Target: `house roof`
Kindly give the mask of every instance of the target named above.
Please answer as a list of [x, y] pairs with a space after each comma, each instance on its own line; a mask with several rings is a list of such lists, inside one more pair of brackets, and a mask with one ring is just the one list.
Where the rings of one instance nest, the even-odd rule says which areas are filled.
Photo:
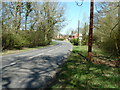
[[[74, 34], [72, 35], [78, 37], [78, 34]], [[79, 34], [79, 36], [82, 36], [82, 34]]]

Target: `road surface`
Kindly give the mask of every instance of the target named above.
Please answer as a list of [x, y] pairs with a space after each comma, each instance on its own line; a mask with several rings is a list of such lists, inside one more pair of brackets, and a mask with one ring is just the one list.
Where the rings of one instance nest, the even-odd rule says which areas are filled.
[[58, 44], [53, 46], [48, 47], [40, 49], [23, 52], [21, 53], [13, 54], [2, 56], [2, 80], [1, 85], [2, 83], [2, 88], [42, 88], [46, 87], [53, 78], [55, 75], [58, 68], [64, 61], [67, 57], [72, 49], [72, 45], [70, 43], [61, 41], [58, 41]]

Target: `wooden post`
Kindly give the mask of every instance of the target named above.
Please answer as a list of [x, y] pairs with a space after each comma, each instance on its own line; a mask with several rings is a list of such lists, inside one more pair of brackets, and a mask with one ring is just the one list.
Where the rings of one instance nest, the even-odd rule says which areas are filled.
[[118, 3], [118, 34], [119, 32], [118, 36], [119, 40], [118, 41], [118, 56], [120, 59], [120, 0]]
[[78, 41], [79, 39], [79, 27], [80, 21], [78, 19]]
[[94, 6], [94, 0], [91, 0], [90, 11], [90, 23], [89, 30], [89, 34], [88, 47], [88, 60], [90, 61], [92, 57], [92, 41], [93, 27], [93, 20]]

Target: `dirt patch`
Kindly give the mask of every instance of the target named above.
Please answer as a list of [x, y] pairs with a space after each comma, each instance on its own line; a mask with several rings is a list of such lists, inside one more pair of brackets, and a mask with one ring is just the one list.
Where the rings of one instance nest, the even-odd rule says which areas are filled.
[[97, 57], [93, 57], [92, 62], [95, 64], [102, 64], [107, 65], [113, 67], [119, 67], [120, 69], [120, 60], [105, 60]]

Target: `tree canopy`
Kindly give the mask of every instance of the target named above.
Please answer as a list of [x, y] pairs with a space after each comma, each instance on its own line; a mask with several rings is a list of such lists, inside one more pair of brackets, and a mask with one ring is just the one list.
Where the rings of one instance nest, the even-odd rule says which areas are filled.
[[58, 2], [2, 2], [2, 44], [3, 50], [6, 49], [18, 48], [19, 49], [23, 47], [33, 47], [42, 45], [46, 45], [50, 44], [51, 41], [54, 36], [60, 29], [64, 24], [65, 19], [64, 14], [65, 8], [63, 4]]

